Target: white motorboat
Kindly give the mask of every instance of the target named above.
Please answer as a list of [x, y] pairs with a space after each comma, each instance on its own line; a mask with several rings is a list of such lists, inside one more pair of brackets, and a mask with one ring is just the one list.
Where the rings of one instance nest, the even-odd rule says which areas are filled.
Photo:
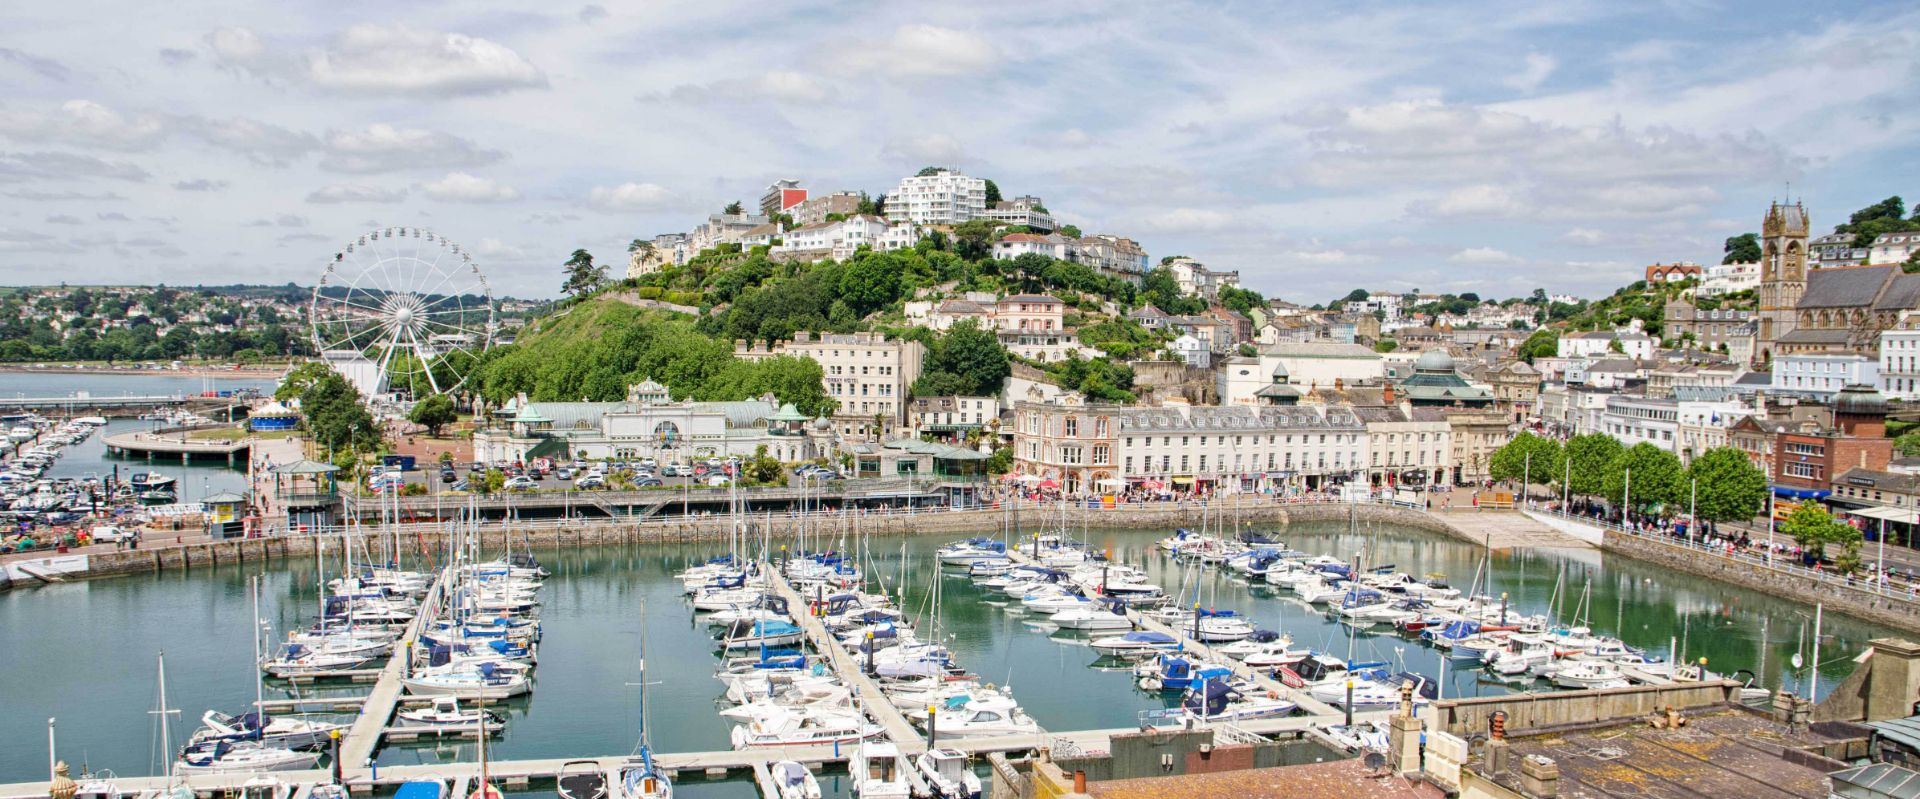
[[978, 799], [981, 795], [982, 787], [980, 779], [972, 770], [965, 754], [955, 749], [930, 749], [919, 756], [915, 761], [915, 767], [925, 780], [935, 796], [945, 799]]
[[814, 775], [801, 763], [790, 760], [782, 760], [771, 765], [770, 771], [777, 793], [777, 799], [821, 799], [822, 795], [820, 787]]
[[936, 555], [942, 564], [956, 566], [970, 566], [974, 564], [1006, 560], [1006, 546], [1000, 542], [984, 538], [977, 538], [964, 541], [951, 543], [941, 547]]
[[946, 698], [943, 702], [933, 705], [934, 712], [930, 714], [927, 707], [907, 711], [905, 715], [916, 724], [927, 725], [931, 718], [931, 726], [941, 734], [951, 734], [956, 736], [1029, 734], [1039, 731], [1039, 724], [1026, 715], [1006, 689], [982, 689]]
[[1133, 623], [1128, 616], [1126, 603], [1115, 599], [1104, 598], [1095, 602], [1085, 603], [1062, 610], [1049, 617], [1048, 621], [1063, 629], [1098, 630], [1131, 629]]
[[1630, 684], [1615, 664], [1609, 661], [1593, 659], [1580, 659], [1565, 663], [1552, 674], [1551, 680], [1556, 686], [1573, 689], [1596, 689], [1625, 687]]
[[733, 747], [740, 750], [779, 746], [849, 744], [881, 734], [884, 729], [856, 714], [789, 708], [782, 709], [734, 728], [729, 736]]
[[1329, 738], [1351, 752], [1357, 753], [1363, 751], [1385, 753], [1389, 745], [1388, 729], [1383, 722], [1373, 721], [1369, 722], [1358, 722], [1351, 726], [1340, 724], [1327, 725], [1321, 729]]
[[301, 644], [290, 644], [282, 648], [280, 654], [262, 663], [262, 670], [275, 677], [286, 678], [305, 676], [319, 676], [357, 669], [373, 660], [373, 656], [362, 653], [325, 653], [312, 650]]
[[1090, 642], [1090, 646], [1102, 655], [1121, 657], [1144, 657], [1163, 652], [1179, 649], [1179, 641], [1170, 635], [1154, 631], [1133, 631], [1120, 636], [1113, 636], [1096, 639]]
[[1206, 643], [1232, 642], [1243, 640], [1253, 635], [1255, 631], [1254, 626], [1243, 618], [1231, 615], [1231, 611], [1221, 611], [1201, 618], [1193, 625], [1195, 638]]
[[859, 743], [849, 762], [849, 770], [854, 795], [860, 799], [911, 799], [912, 786], [906, 775], [908, 763], [893, 743], [883, 740], [869, 740]]
[[1310, 695], [1315, 699], [1337, 707], [1350, 707], [1354, 710], [1395, 708], [1399, 702], [1403, 684], [1412, 683], [1414, 687], [1413, 700], [1417, 707], [1430, 703], [1436, 695], [1436, 687], [1428, 677], [1408, 672], [1402, 672], [1384, 678], [1366, 677], [1351, 677], [1351, 693], [1348, 688], [1349, 679], [1338, 679], [1313, 685], [1309, 689]]
[[396, 714], [403, 726], [427, 727], [444, 730], [479, 730], [484, 728], [487, 733], [496, 733], [504, 729], [506, 721], [500, 714], [478, 708], [463, 708], [455, 696], [439, 696], [434, 698], [431, 706], [403, 709]]

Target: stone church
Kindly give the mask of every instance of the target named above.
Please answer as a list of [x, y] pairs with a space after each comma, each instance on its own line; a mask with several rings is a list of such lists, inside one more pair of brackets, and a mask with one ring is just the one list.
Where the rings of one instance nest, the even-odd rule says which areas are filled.
[[1897, 266], [1841, 266], [1818, 269], [1808, 269], [1809, 218], [1803, 204], [1772, 204], [1763, 223], [1761, 236], [1762, 256], [1755, 334], [1754, 362], [1765, 363], [1777, 355], [1801, 353], [1849, 353], [1876, 354], [1880, 333], [1897, 325], [1907, 313], [1920, 308], [1920, 274], [1906, 274]]

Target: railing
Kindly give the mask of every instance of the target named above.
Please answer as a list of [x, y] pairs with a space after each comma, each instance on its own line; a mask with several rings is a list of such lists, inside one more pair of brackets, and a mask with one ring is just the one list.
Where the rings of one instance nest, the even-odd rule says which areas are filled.
[[[1771, 570], [1777, 573], [1806, 579], [1817, 583], [1910, 603], [1920, 604], [1920, 584], [1899, 575], [1888, 574], [1884, 569], [1869, 577], [1859, 578], [1849, 575], [1840, 575], [1800, 564], [1795, 557], [1777, 557], [1766, 542], [1755, 542], [1764, 550], [1758, 553], [1735, 547], [1730, 553], [1726, 544], [1703, 540], [1691, 531], [1682, 536], [1660, 529], [1636, 529], [1605, 519], [1528, 506], [1530, 512], [1691, 550], [1710, 556]], [[1792, 536], [1778, 535], [1778, 541], [1793, 542]]]

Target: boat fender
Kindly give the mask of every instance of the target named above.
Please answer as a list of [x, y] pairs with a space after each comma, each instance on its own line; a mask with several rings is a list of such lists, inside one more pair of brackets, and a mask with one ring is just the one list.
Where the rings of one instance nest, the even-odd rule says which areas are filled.
[[1276, 691], [1267, 691], [1267, 698], [1271, 700], [1275, 700], [1279, 698], [1279, 697]]

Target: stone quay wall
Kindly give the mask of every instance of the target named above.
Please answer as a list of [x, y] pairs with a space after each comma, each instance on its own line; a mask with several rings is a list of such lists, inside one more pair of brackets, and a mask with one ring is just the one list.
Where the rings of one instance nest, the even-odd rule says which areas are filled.
[[1610, 529], [1604, 531], [1602, 550], [1611, 553], [1809, 604], [1824, 604], [1825, 610], [1907, 631], [1920, 631], [1920, 602], [1903, 592], [1883, 593], [1865, 583], [1850, 585], [1838, 579], [1813, 579], [1803, 573], [1759, 562], [1716, 555], [1649, 536], [1639, 536]]

